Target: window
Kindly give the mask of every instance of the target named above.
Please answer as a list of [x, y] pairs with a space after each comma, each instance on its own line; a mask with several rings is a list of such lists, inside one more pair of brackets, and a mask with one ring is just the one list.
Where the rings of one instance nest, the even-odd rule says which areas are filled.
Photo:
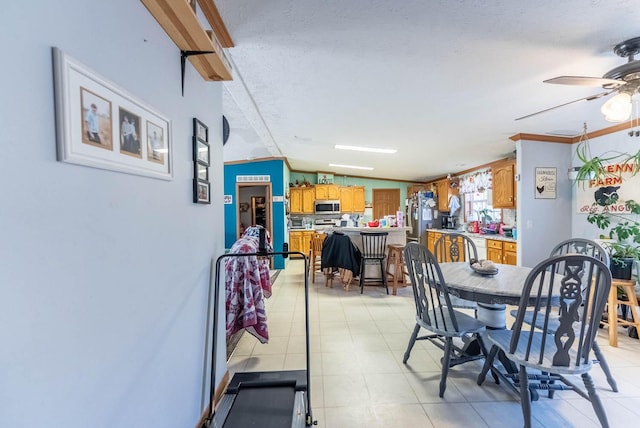
[[493, 209], [491, 204], [492, 198], [492, 193], [491, 189], [488, 189], [483, 192], [468, 193], [464, 194], [464, 205], [465, 221], [469, 222], [472, 221], [481, 221], [479, 213], [481, 210], [488, 209], [488, 213], [491, 217], [491, 222], [501, 222], [501, 209]]

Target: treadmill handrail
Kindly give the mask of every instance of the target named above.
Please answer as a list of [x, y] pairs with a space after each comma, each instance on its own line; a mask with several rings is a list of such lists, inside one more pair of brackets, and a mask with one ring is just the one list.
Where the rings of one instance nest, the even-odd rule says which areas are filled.
[[305, 299], [306, 353], [305, 364], [307, 390], [305, 395], [306, 407], [306, 421], [308, 426], [313, 425], [314, 421], [312, 415], [310, 394], [311, 388], [309, 366], [310, 368], [310, 356], [309, 333], [310, 329], [309, 320], [309, 291], [307, 269], [309, 261], [307, 255], [302, 252], [298, 251], [271, 252], [264, 250], [264, 237], [261, 235], [259, 252], [245, 253], [227, 253], [220, 256], [216, 259], [214, 286], [214, 304], [212, 326], [212, 354], [209, 409], [209, 416], [204, 422], [203, 426], [210, 427], [215, 413], [214, 403], [216, 383], [215, 382], [217, 329], [215, 326], [218, 320], [218, 313], [219, 307], [218, 300], [220, 285], [220, 264], [223, 259], [231, 257], [247, 257], [251, 256], [266, 257], [270, 257], [280, 255], [286, 258], [290, 255], [299, 255], [303, 257], [304, 263], [305, 281], [304, 279]]

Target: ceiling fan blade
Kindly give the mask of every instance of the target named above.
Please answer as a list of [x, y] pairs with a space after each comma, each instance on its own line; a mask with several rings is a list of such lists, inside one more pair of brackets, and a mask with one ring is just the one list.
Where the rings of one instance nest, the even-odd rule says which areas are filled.
[[608, 89], [612, 89], [625, 84], [626, 82], [622, 80], [595, 77], [575, 76], [559, 76], [554, 78], [542, 81], [545, 83], [586, 86], [599, 86]]
[[575, 100], [542, 110], [528, 115], [520, 117], [515, 119], [516, 121], [524, 119], [540, 114], [562, 107], [575, 103], [582, 101], [590, 101], [596, 99], [601, 98], [610, 94], [616, 91], [612, 90], [612, 91], [605, 92], [593, 95], [579, 99]]

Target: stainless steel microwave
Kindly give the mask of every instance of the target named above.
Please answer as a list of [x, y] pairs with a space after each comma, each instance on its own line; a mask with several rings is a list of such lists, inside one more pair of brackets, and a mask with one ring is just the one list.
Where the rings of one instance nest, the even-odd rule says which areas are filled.
[[315, 214], [340, 214], [340, 200], [316, 200], [314, 204], [314, 210]]

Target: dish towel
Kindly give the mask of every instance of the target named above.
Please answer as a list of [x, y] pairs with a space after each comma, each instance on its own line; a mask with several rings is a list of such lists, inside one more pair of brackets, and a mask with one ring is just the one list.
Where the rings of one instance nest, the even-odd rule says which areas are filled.
[[454, 195], [451, 195], [449, 199], [449, 209], [450, 213], [449, 214], [450, 216], [454, 216], [456, 211], [460, 208], [460, 202], [458, 196]]

